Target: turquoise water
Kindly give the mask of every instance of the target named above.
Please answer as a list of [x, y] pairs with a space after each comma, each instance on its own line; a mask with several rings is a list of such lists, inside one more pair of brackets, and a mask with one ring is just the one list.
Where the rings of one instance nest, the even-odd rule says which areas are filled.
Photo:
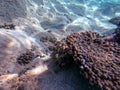
[[83, 30], [91, 30], [99, 32], [102, 32], [116, 28], [116, 26], [108, 22], [111, 18], [115, 17], [120, 16], [120, 0], [42, 0], [32, 0], [33, 7], [29, 8], [30, 10], [30, 15], [32, 15], [32, 17], [36, 17], [40, 22], [41, 27], [46, 30], [55, 31], [60, 31], [62, 28], [62, 31], [64, 31], [68, 33], [75, 32], [79, 32]]

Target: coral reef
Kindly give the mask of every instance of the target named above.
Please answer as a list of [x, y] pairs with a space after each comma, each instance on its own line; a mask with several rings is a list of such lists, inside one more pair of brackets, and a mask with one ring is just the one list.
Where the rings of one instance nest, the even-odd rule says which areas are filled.
[[1, 0], [0, 7], [1, 8], [0, 11], [0, 23], [3, 23], [14, 22], [12, 21], [18, 18], [22, 18], [26, 17], [26, 2], [24, 0], [18, 1], [20, 0]]
[[[80, 70], [80, 74], [84, 76], [90, 83], [92, 85], [98, 86], [100, 89], [105, 90], [119, 90], [120, 88], [120, 46], [118, 42], [119, 42], [120, 34], [118, 31], [116, 31], [114, 37], [107, 38], [102, 36], [99, 34], [95, 32], [89, 31], [85, 31], [87, 32], [75, 33], [74, 33], [68, 36], [59, 42], [56, 43], [56, 47], [54, 52], [53, 54], [57, 60], [58, 61], [56, 61], [59, 66], [66, 67], [64, 66], [70, 67], [70, 63], [76, 63]], [[112, 38], [112, 40], [110, 39]]]
[[42, 42], [48, 42], [48, 41], [52, 43], [55, 43], [57, 40], [55, 36], [54, 35], [54, 34], [47, 32], [41, 32], [39, 33], [35, 36], [35, 37]]
[[27, 50], [26, 53], [24, 53], [17, 58], [17, 62], [21, 65], [23, 65], [27, 64], [31, 61], [32, 61], [34, 57], [34, 53], [30, 50]]
[[[11, 79], [6, 81], [5, 83], [0, 83], [0, 90], [39, 90], [37, 89], [38, 87], [38, 77], [39, 79], [38, 75], [35, 75], [25, 74], [21, 76], [20, 77], [16, 75], [17, 76], [13, 76], [15, 77]], [[13, 75], [5, 75], [1, 77], [0, 78], [0, 79], [7, 78]]]
[[50, 51], [53, 51], [54, 47], [54, 45], [57, 41], [57, 39], [54, 34], [53, 34], [50, 32], [39, 32], [39, 34], [38, 32], [34, 38], [35, 38], [39, 41], [36, 41], [41, 45], [42, 45], [46, 53]]
[[11, 24], [6, 24], [0, 25], [0, 28], [9, 29], [15, 29], [15, 25], [10, 23]]

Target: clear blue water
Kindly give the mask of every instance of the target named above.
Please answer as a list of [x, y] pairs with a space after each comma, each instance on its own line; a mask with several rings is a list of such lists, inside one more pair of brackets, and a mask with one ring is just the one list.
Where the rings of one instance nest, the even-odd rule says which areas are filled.
[[116, 26], [108, 22], [108, 20], [114, 17], [120, 16], [120, 0], [45, 0], [43, 1], [33, 0], [34, 6], [35, 8], [32, 10], [31, 11], [35, 17], [40, 20], [40, 23], [42, 27], [46, 30], [56, 30], [62, 29], [67, 32], [78, 32], [82, 30], [91, 30], [101, 32], [108, 30], [110, 30], [116, 28]]

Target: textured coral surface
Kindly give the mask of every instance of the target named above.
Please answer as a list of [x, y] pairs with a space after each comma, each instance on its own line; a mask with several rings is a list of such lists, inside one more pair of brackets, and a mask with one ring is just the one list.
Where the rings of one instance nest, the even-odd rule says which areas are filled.
[[74, 33], [70, 35], [66, 38], [56, 44], [55, 57], [57, 58], [57, 62], [59, 66], [63, 67], [68, 66], [70, 66], [70, 63], [73, 63], [73, 61], [77, 64], [80, 70], [80, 72], [85, 78], [89, 80], [89, 81], [92, 85], [96, 85], [100, 88], [104, 90], [119, 90], [120, 88], [120, 48], [119, 41], [120, 35], [118, 31], [112, 39], [111, 39], [107, 37], [103, 37], [95, 32], [89, 31], [85, 31], [87, 32], [75, 33]]

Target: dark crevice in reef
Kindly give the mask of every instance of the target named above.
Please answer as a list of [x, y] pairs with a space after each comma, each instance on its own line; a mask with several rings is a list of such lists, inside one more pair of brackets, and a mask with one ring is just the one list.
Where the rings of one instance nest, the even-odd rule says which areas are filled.
[[118, 28], [117, 28], [114, 36], [105, 36], [107, 37], [102, 36], [95, 32], [89, 31], [78, 33], [74, 33], [68, 36], [64, 39], [59, 42], [57, 42], [55, 46], [56, 46], [55, 50], [53, 54], [57, 61], [56, 61], [59, 66], [68, 67], [70, 67], [71, 63], [76, 63], [80, 71], [80, 73], [84, 78], [88, 80], [91, 85], [96, 86], [102, 90], [119, 90], [120, 88], [120, 29]]

